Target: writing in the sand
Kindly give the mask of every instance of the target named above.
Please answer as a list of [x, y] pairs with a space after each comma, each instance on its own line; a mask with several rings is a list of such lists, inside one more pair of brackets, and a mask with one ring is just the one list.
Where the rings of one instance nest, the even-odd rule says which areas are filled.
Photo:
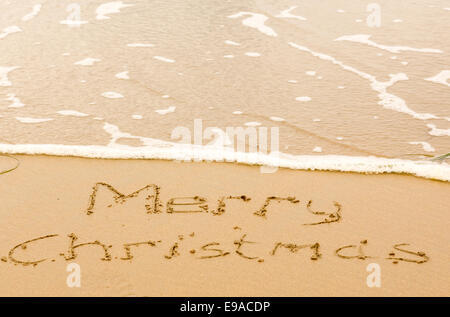
[[[95, 254], [101, 261], [132, 261], [135, 257], [137, 248], [148, 248], [150, 256], [158, 256], [168, 261], [184, 256], [192, 257], [198, 260], [218, 259], [226, 257], [235, 256], [247, 261], [262, 263], [267, 259], [274, 258], [284, 253], [299, 253], [313, 261], [318, 261], [323, 258], [321, 242], [310, 239], [299, 244], [298, 241], [285, 241], [259, 242], [251, 238], [251, 234], [239, 226], [233, 226], [232, 231], [235, 236], [227, 243], [215, 241], [197, 241], [193, 244], [196, 233], [180, 234], [175, 241], [164, 241], [158, 238], [149, 240], [129, 241], [113, 244], [99, 240], [83, 241], [77, 234], [73, 233], [60, 235], [55, 233], [41, 236], [19, 243], [10, 249], [7, 256], [0, 257], [1, 262], [11, 263], [15, 265], [34, 266], [46, 261], [55, 261], [58, 256], [67, 261], [75, 260], [78, 256], [80, 251], [87, 247], [96, 249]], [[336, 256], [343, 260], [362, 260], [377, 258], [383, 258], [395, 264], [406, 262], [421, 264], [428, 262], [430, 258], [424, 252], [413, 250], [409, 243], [394, 243], [386, 247], [386, 254], [372, 254], [366, 251], [369, 242], [366, 238], [354, 243], [333, 246], [331, 255]], [[85, 212], [88, 216], [94, 214], [96, 209], [97, 195], [100, 189], [104, 188], [111, 192], [115, 204], [121, 204], [142, 194], [145, 200], [144, 208], [148, 214], [155, 214], [162, 213], [163, 206], [160, 200], [160, 187], [153, 184], [146, 186], [126, 195], [115, 189], [112, 185], [105, 183], [95, 183], [89, 197], [88, 206]], [[219, 197], [215, 208], [210, 210], [206, 199], [198, 196], [171, 198], [166, 202], [166, 213], [170, 214], [183, 213], [209, 213], [215, 216], [225, 215], [228, 200], [247, 202], [252, 199], [245, 195]], [[334, 209], [330, 211], [312, 210], [312, 200], [308, 200], [305, 205], [310, 214], [318, 218], [316, 221], [301, 223], [306, 226], [334, 225], [342, 220], [342, 205], [334, 201]], [[299, 200], [292, 196], [284, 197], [269, 196], [263, 201], [261, 206], [253, 212], [254, 216], [266, 219], [270, 213], [270, 205], [274, 202], [280, 202], [284, 201], [290, 204], [300, 204]], [[27, 254], [29, 248], [40, 250], [47, 248], [45, 243], [57, 239], [67, 239], [67, 246], [65, 250], [56, 252], [54, 257], [41, 258], [35, 253]]]
[[[251, 247], [259, 243], [251, 239], [247, 233], [242, 232], [242, 228], [236, 227], [233, 229], [239, 231], [239, 238], [225, 245], [215, 241], [210, 241], [202, 243], [195, 248], [183, 248], [183, 241], [195, 237], [195, 231], [187, 235], [179, 235], [177, 241], [172, 241], [169, 247], [161, 248], [163, 240], [151, 240], [122, 243], [118, 245], [111, 245], [103, 241], [96, 240], [92, 241], [78, 242], [79, 238], [76, 234], [72, 233], [67, 236], [68, 246], [66, 250], [58, 254], [66, 261], [71, 261], [76, 259], [80, 250], [84, 247], [95, 246], [98, 250], [98, 259], [102, 261], [111, 261], [115, 260], [130, 261], [135, 257], [133, 251], [139, 247], [147, 247], [156, 250], [150, 254], [169, 261], [183, 255], [193, 257], [198, 260], [217, 259], [229, 256], [237, 256], [245, 260], [263, 264], [268, 255], [272, 258], [283, 252], [296, 253], [302, 252], [312, 261], [322, 260], [321, 244], [316, 241], [312, 241], [299, 244], [287, 241], [277, 241], [265, 247], [266, 251], [261, 251], [261, 248], [255, 249]], [[38, 259], [31, 259], [21, 252], [20, 257], [16, 255], [18, 250], [23, 251], [34, 244], [38, 244], [49, 239], [62, 238], [57, 234], [50, 234], [22, 242], [10, 249], [7, 257], [2, 257], [1, 262], [10, 262], [16, 265], [33, 266], [48, 260], [55, 261], [55, 259], [42, 258]], [[390, 246], [391, 250], [383, 258], [395, 264], [402, 262], [407, 262], [421, 264], [428, 262], [429, 258], [424, 252], [411, 250], [408, 243], [397, 243]], [[363, 260], [377, 258], [381, 255], [367, 254], [364, 247], [368, 245], [368, 240], [362, 240], [357, 243], [340, 246], [334, 249], [334, 255], [344, 260]]]

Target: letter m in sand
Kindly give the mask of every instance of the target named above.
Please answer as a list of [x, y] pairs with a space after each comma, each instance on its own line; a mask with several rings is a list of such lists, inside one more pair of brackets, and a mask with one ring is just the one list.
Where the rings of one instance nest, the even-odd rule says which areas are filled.
[[[161, 212], [161, 208], [162, 206], [159, 199], [160, 189], [157, 185], [153, 184], [147, 185], [129, 194], [124, 194], [120, 192], [111, 185], [103, 182], [98, 182], [93, 186], [91, 195], [89, 197], [89, 204], [86, 211], [87, 215], [94, 213], [95, 208], [99, 203], [97, 202], [100, 191], [101, 192], [108, 195], [108, 199], [111, 203], [106, 205], [106, 207], [111, 207], [114, 205], [123, 204], [132, 199], [138, 197], [144, 198], [143, 206], [148, 213], [157, 213]], [[112, 193], [112, 201], [110, 198]]]

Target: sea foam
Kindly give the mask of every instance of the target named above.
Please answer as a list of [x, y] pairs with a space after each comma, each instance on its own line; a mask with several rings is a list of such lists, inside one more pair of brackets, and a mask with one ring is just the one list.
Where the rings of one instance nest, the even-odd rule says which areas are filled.
[[114, 2], [110, 2], [102, 4], [96, 9], [96, 18], [97, 20], [101, 20], [110, 19], [109, 15], [115, 13], [119, 13], [122, 8], [130, 7], [134, 5], [132, 4], [126, 4], [121, 1], [112, 1]]
[[57, 111], [57, 113], [64, 116], [68, 116], [83, 117], [89, 116], [90, 115], [74, 110], [59, 110], [61, 111]]
[[0, 34], [0, 39], [2, 39], [11, 34], [15, 33], [20, 32], [22, 31], [20, 27], [13, 25], [14, 26], [10, 26], [3, 29]]
[[331, 56], [323, 53], [313, 51], [307, 47], [292, 42], [288, 42], [289, 45], [301, 51], [306, 52], [317, 58], [330, 62], [340, 67], [345, 70], [353, 73], [364, 79], [368, 80], [372, 89], [378, 93], [379, 103], [381, 105], [385, 108], [391, 110], [407, 114], [417, 119], [423, 120], [434, 119], [447, 119], [445, 118], [441, 118], [432, 114], [426, 113], [420, 113], [416, 112], [407, 106], [405, 100], [393, 94], [387, 92], [387, 88], [392, 86], [399, 81], [408, 80], [408, 76], [403, 73], [393, 74], [389, 74], [390, 80], [385, 82], [378, 81], [375, 76], [372, 75], [359, 70], [342, 62]]
[[438, 49], [426, 48], [415, 48], [404, 46], [394, 46], [382, 45], [370, 40], [371, 35], [363, 34], [357, 34], [355, 35], [344, 35], [334, 40], [337, 41], [347, 41], [360, 43], [375, 47], [394, 53], [399, 53], [402, 51], [409, 51], [425, 53], [443, 53], [443, 51]]
[[257, 29], [257, 30], [266, 35], [276, 37], [277, 33], [271, 28], [266, 25], [265, 24], [265, 23], [268, 19], [268, 17], [262, 14], [255, 13], [251, 12], [239, 12], [239, 13], [232, 15], [228, 16], [228, 18], [233, 18], [233, 19], [241, 17], [250, 16], [242, 20], [243, 25], [253, 28]]
[[20, 67], [17, 66], [9, 67], [0, 66], [0, 87], [7, 87], [12, 85], [12, 83], [8, 78], [8, 73]]
[[7, 107], [10, 108], [20, 108], [26, 106], [21, 101], [16, 95], [11, 93], [12, 94], [7, 94], [7, 96], [6, 100], [13, 102]]
[[[401, 159], [391, 159], [367, 156], [319, 155], [295, 155], [278, 152], [267, 154], [260, 152], [252, 152], [248, 153], [235, 151], [233, 147], [210, 145], [202, 145], [178, 143], [140, 136], [133, 135], [122, 131], [115, 125], [105, 122], [102, 129], [111, 136], [107, 145], [70, 145], [48, 144], [0, 144], [0, 153], [15, 154], [34, 154], [96, 158], [119, 159], [154, 159], [184, 161], [204, 161], [227, 162], [273, 167], [280, 167], [301, 170], [311, 170], [334, 171], [365, 173], [404, 173], [426, 178], [444, 181], [450, 181], [450, 165], [444, 162], [422, 161], [413, 161]], [[143, 146], [139, 147], [128, 146], [119, 142], [124, 138], [139, 140]]]
[[274, 17], [281, 18], [292, 18], [297, 19], [303, 21], [307, 20], [305, 17], [297, 15], [292, 14], [291, 11], [295, 10], [297, 7], [298, 6], [293, 6], [289, 8], [285, 10], [284, 10]]
[[94, 63], [101, 61], [100, 59], [88, 57], [82, 60], [78, 61], [74, 63], [75, 65], [90, 66], [94, 65]]
[[[450, 181], [450, 166], [444, 162], [440, 163], [428, 161], [414, 161], [399, 159], [391, 159], [371, 157], [332, 155], [293, 155], [277, 152], [278, 155], [257, 153], [246, 153], [212, 147], [173, 143], [160, 141], [152, 145], [148, 145], [138, 148], [112, 142], [108, 146], [88, 145], [28, 144], [0, 144], [0, 152], [10, 154], [22, 154], [68, 156], [115, 159], [153, 159], [187, 161], [205, 161], [232, 162], [244, 164], [286, 168], [298, 170], [310, 170], [351, 172], [376, 174], [385, 173], [404, 173], [435, 180]], [[130, 137], [127, 133], [116, 137]]]
[[450, 80], [450, 70], [444, 70], [432, 77], [427, 78], [424, 80], [430, 81], [436, 83], [442, 84], [447, 86], [450, 87], [449, 78]]
[[16, 121], [17, 120], [22, 123], [41, 123], [54, 120], [51, 118], [39, 118], [21, 117], [16, 117]]
[[28, 21], [35, 17], [40, 11], [42, 6], [41, 4], [37, 4], [35, 5], [34, 5], [31, 12], [26, 15], [22, 17], [22, 21]]

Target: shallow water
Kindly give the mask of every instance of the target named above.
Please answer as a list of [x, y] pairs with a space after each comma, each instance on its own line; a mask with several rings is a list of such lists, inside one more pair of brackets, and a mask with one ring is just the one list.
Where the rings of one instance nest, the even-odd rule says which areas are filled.
[[[27, 1], [0, 1], [0, 150], [4, 152], [32, 152], [89, 156], [89, 148], [52, 147], [47, 145], [84, 146], [88, 145], [103, 146], [96, 156], [115, 157], [171, 157], [160, 148], [174, 147], [171, 133], [178, 127], [186, 127], [194, 137], [194, 119], [201, 119], [203, 128], [250, 127], [279, 127], [279, 151], [296, 155], [374, 156], [386, 158], [421, 160], [450, 152], [450, 41], [448, 35], [450, 24], [450, 3], [446, 1], [379, 1], [380, 25], [373, 28], [374, 9], [366, 6], [373, 1], [203, 1], [185, 0], [159, 1], [91, 1], [77, 5], [72, 1]], [[108, 153], [108, 148], [125, 150], [119, 155]], [[447, 164], [441, 164], [442, 173], [449, 174]], [[32, 143], [35, 147], [15, 146]], [[202, 146], [211, 140], [202, 138]]]

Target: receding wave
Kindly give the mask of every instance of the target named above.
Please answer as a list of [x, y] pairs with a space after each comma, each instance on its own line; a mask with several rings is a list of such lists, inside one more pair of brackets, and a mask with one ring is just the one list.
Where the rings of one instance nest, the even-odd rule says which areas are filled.
[[445, 181], [450, 181], [450, 165], [444, 162], [420, 161], [415, 161], [400, 159], [390, 159], [371, 156], [318, 155], [294, 155], [278, 152], [269, 154], [237, 152], [230, 148], [219, 148], [212, 146], [204, 146], [164, 142], [158, 145], [141, 147], [133, 147], [125, 145], [114, 144], [114, 146], [84, 145], [31, 144], [0, 144], [0, 152], [8, 154], [22, 154], [68, 156], [92, 158], [121, 159], [153, 159], [187, 161], [198, 161], [227, 162], [270, 167], [277, 167], [301, 170], [336, 171], [374, 174], [391, 173], [408, 174], [430, 179]]

